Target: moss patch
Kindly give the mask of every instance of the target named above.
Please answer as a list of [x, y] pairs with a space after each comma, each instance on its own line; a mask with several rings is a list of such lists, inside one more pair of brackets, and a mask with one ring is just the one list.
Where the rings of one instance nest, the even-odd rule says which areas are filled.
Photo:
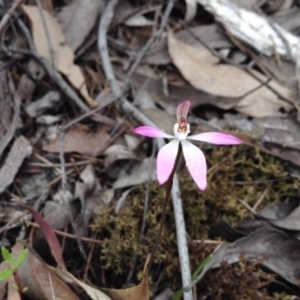
[[[225, 218], [234, 226], [239, 220], [252, 216], [249, 212], [237, 199], [241, 199], [252, 207], [267, 187], [268, 190], [259, 208], [260, 209], [275, 202], [286, 201], [298, 195], [299, 181], [295, 180], [273, 182], [267, 183], [268, 180], [287, 176], [287, 163], [246, 146], [237, 147], [215, 147], [205, 152], [209, 168], [208, 177], [208, 189], [203, 192], [199, 191], [186, 169], [178, 172], [185, 214], [187, 232], [191, 239], [190, 244], [190, 257], [192, 271], [195, 271], [205, 257], [212, 251], [215, 246], [201, 243], [193, 243], [192, 240], [202, 240], [216, 238], [212, 234], [213, 228], [218, 220]], [[137, 254], [137, 261], [135, 265], [135, 280], [140, 279], [141, 272], [147, 254], [155, 243], [160, 221], [165, 188], [155, 183], [151, 183], [149, 210], [147, 216], [147, 224], [145, 235], [139, 243], [143, 215], [145, 194], [145, 185], [141, 185], [138, 190], [131, 193], [127, 199], [128, 203], [119, 215], [115, 215], [110, 210], [93, 220], [92, 230], [99, 234], [104, 240], [101, 252], [101, 261], [104, 268], [110, 275], [108, 283], [115, 287], [120, 287], [125, 283], [129, 271], [133, 266], [133, 256]], [[171, 284], [175, 290], [181, 286], [181, 279], [177, 249], [175, 224], [170, 200], [161, 241], [154, 259], [154, 264], [150, 274], [152, 282], [156, 281], [161, 272], [165, 272], [160, 285]], [[229, 278], [234, 277], [237, 272], [246, 276], [242, 281], [238, 279], [240, 291], [251, 286], [256, 289], [258, 283], [251, 277], [260, 275], [261, 270], [250, 272], [238, 265], [234, 267], [227, 266], [211, 273], [221, 277], [222, 272], [231, 272]], [[215, 275], [209, 275], [205, 278], [206, 285], [210, 286], [209, 278], [211, 278], [211, 287], [214, 287]], [[234, 299], [225, 293], [220, 299]], [[249, 296], [240, 294], [239, 299], [250, 299]]]

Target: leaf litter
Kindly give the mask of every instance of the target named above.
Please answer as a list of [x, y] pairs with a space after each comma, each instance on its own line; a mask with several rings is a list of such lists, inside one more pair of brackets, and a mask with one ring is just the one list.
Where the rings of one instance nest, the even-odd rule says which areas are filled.
[[[13, 252], [26, 246], [29, 250], [27, 260], [9, 280], [1, 283], [7, 293], [4, 299], [21, 299], [23, 292], [14, 290], [13, 284], [28, 288], [25, 296], [29, 299], [71, 299], [147, 299], [174, 294], [182, 287], [180, 258], [178, 252], [173, 206], [169, 205], [161, 239], [149, 270], [147, 257], [155, 244], [162, 212], [164, 189], [156, 183], [156, 144], [146, 138], [137, 138], [130, 129], [142, 125], [134, 110], [120, 110], [123, 99], [115, 99], [114, 78], [105, 73], [105, 62], [100, 60], [103, 49], [97, 50], [98, 22], [107, 17], [105, 9], [110, 5], [101, 1], [76, 1], [42, 1], [42, 9], [33, 1], [11, 5], [9, 0], [3, 8], [0, 30], [2, 36], [0, 84], [1, 102], [0, 142], [1, 242]], [[118, 2], [107, 36], [109, 56], [116, 83], [125, 97], [131, 100], [139, 112], [163, 131], [172, 133], [177, 106], [188, 98], [191, 102], [191, 112], [188, 117], [191, 133], [205, 131], [225, 131], [244, 139], [244, 146], [224, 148], [198, 144], [205, 153], [208, 164], [208, 189], [201, 194], [189, 177], [183, 161], [179, 161], [178, 173], [185, 217], [191, 271], [195, 272], [207, 256], [213, 256], [204, 268], [194, 293], [197, 299], [292, 299], [299, 296], [299, 199], [299, 110], [297, 100], [297, 68], [293, 59], [298, 55], [294, 47], [291, 53], [258, 51], [255, 42], [249, 46], [245, 30], [245, 39], [224, 28], [226, 19], [216, 13], [221, 4], [241, 11], [245, 9], [275, 22], [288, 43], [298, 35], [298, 21], [299, 7], [291, 1], [274, 5], [266, 1], [234, 1], [235, 7], [225, 1], [213, 1], [214, 8], [208, 7], [206, 1], [186, 1], [174, 6], [160, 37], [146, 49], [146, 42], [158, 33], [167, 9], [162, 1], [142, 1]], [[145, 48], [144, 55], [133, 71], [132, 64]], [[264, 43], [279, 45], [264, 36]], [[229, 241], [216, 247], [223, 239]], [[6, 268], [2, 261], [0, 268]]]

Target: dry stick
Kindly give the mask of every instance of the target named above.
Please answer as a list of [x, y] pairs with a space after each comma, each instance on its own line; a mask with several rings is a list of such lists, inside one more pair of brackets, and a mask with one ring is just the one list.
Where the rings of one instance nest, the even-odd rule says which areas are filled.
[[[55, 229], [52, 230], [57, 234], [61, 236], [67, 237], [73, 239], [77, 239], [77, 237], [73, 234], [65, 232]], [[85, 237], [80, 237], [81, 240], [89, 243], [100, 244], [100, 245], [104, 243], [103, 242], [98, 240], [98, 239], [89, 238]], [[26, 220], [24, 220], [24, 224], [25, 223], [36, 228], [40, 228], [40, 227], [37, 223]]]
[[[123, 96], [119, 87], [117, 84], [108, 51], [107, 40], [107, 31], [113, 17], [114, 9], [118, 2], [118, 0], [111, 0], [106, 6], [99, 23], [98, 36], [98, 47], [103, 66], [104, 71], [107, 79], [115, 96], [118, 97], [123, 111], [131, 115], [142, 124], [150, 126], [156, 126], [153, 122], [144, 115]], [[177, 200], [180, 199], [179, 184], [176, 174], [175, 173], [172, 191], [173, 208], [175, 213], [175, 218], [178, 242], [178, 247], [181, 270], [184, 286], [190, 284], [191, 280], [191, 276], [188, 252], [186, 238], [186, 233], [182, 207], [178, 207], [182, 202]], [[184, 291], [184, 300], [193, 300], [192, 291]], [[165, 144], [163, 139], [157, 139], [158, 148], [160, 148]], [[178, 234], [184, 232], [184, 234], [178, 238]]]
[[127, 77], [124, 84], [125, 88], [129, 83], [130, 79], [132, 75], [138, 66], [141, 62], [144, 56], [150, 47], [156, 40], [160, 38], [167, 24], [168, 19], [171, 12], [173, 8], [175, 0], [169, 0], [169, 1], [163, 16], [162, 19], [159, 30], [150, 38], [142, 49], [139, 53], [134, 63], [130, 69], [127, 75]]
[[10, 18], [13, 14], [14, 12], [18, 7], [21, 4], [22, 0], [16, 0], [11, 7], [5, 14], [1, 20], [0, 25], [0, 40], [2, 40], [2, 36], [4, 29]]
[[13, 53], [16, 53], [26, 55], [33, 58], [34, 59], [42, 66], [48, 75], [52, 79], [62, 92], [76, 104], [79, 108], [85, 112], [89, 112], [90, 110], [89, 108], [81, 99], [76, 93], [68, 84], [63, 78], [58, 71], [52, 68], [47, 61], [41, 57], [38, 56], [35, 51], [24, 49], [17, 49], [9, 46], [8, 50]]

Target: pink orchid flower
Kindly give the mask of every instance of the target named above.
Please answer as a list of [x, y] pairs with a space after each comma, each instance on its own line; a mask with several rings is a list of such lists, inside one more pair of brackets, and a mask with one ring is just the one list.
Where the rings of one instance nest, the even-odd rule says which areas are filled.
[[201, 190], [205, 190], [207, 186], [207, 181], [206, 177], [207, 173], [207, 168], [205, 156], [201, 150], [186, 139], [206, 142], [218, 145], [235, 145], [240, 144], [243, 142], [235, 136], [218, 132], [209, 132], [188, 136], [190, 132], [190, 126], [186, 121], [191, 101], [187, 100], [177, 107], [177, 122], [174, 126], [174, 136], [167, 134], [156, 128], [149, 126], [141, 126], [133, 129], [133, 132], [145, 136], [155, 138], [171, 138], [173, 140], [161, 148], [158, 153], [157, 160], [157, 176], [159, 184], [164, 184], [169, 178], [173, 170], [180, 142], [187, 167], [192, 177], [197, 185]]

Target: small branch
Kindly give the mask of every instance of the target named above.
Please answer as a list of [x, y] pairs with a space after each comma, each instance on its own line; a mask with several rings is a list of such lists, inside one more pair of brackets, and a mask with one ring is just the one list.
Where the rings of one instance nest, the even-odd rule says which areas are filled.
[[16, 9], [17, 9], [20, 4], [21, 4], [22, 0], [16, 0], [11, 7], [5, 14], [2, 18], [0, 24], [0, 40], [2, 40], [2, 35], [5, 27], [11, 17]]
[[126, 82], [125, 80], [124, 86], [126, 87], [129, 83], [131, 77], [134, 72], [138, 66], [141, 62], [146, 53], [150, 47], [156, 40], [160, 38], [167, 24], [168, 19], [171, 12], [173, 8], [175, 0], [169, 0], [169, 1], [163, 16], [161, 22], [159, 30], [150, 38], [142, 49], [139, 53], [134, 63], [131, 67], [127, 75]]
[[13, 53], [16, 53], [26, 55], [31, 57], [37, 61], [44, 69], [48, 75], [55, 83], [63, 93], [75, 103], [79, 108], [85, 112], [89, 112], [91, 110], [86, 105], [76, 93], [68, 84], [63, 78], [58, 71], [52, 68], [46, 60], [40, 57], [33, 51], [22, 49], [18, 49], [10, 47], [9, 46], [8, 50]]

